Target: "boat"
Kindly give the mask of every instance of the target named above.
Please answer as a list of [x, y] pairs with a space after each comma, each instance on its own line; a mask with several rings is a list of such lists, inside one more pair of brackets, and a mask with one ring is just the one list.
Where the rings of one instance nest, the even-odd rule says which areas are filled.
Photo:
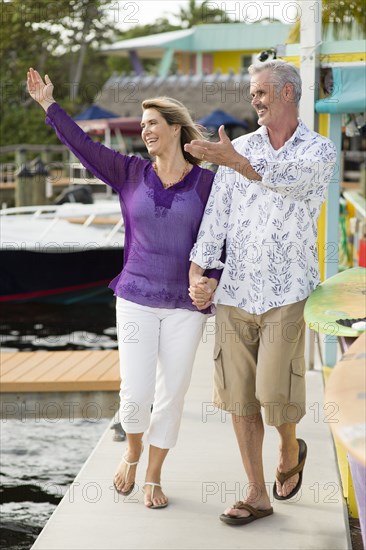
[[0, 281], [0, 302], [19, 302], [42, 301], [61, 303], [70, 303], [88, 301], [103, 301], [113, 298], [113, 293], [108, 287], [109, 282], [121, 271], [123, 263], [124, 226], [118, 201], [105, 200], [93, 204], [67, 203], [56, 205], [17, 207], [0, 210], [0, 246], [1, 260]]

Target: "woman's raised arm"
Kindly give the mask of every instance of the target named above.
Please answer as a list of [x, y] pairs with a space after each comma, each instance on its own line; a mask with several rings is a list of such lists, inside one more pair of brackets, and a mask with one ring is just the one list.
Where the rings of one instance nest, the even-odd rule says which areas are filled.
[[61, 108], [53, 98], [53, 91], [54, 87], [47, 74], [44, 81], [36, 70], [29, 68], [27, 82], [29, 95], [41, 105], [47, 114], [46, 122], [54, 128], [58, 137], [75, 155], [80, 161], [93, 175], [112, 187], [115, 191], [120, 192], [128, 178], [138, 179], [139, 175], [146, 161], [136, 157], [123, 155], [109, 148], [98, 142], [94, 142]]

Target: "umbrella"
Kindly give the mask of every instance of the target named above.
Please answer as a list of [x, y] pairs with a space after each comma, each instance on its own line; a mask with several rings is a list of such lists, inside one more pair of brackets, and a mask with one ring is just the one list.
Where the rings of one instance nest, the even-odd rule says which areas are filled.
[[209, 115], [199, 120], [199, 124], [208, 128], [213, 128], [218, 129], [222, 125], [229, 127], [239, 126], [243, 128], [248, 129], [248, 125], [245, 121], [238, 119], [223, 111], [219, 110], [215, 110]]
[[94, 104], [89, 107], [74, 117], [74, 120], [91, 120], [102, 119], [115, 118], [120, 116], [116, 114], [102, 108]]

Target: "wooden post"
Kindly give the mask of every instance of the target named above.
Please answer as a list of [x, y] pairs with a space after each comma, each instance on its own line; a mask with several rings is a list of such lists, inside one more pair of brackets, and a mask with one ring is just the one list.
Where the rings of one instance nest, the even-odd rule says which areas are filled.
[[48, 148], [47, 148], [41, 151], [41, 159], [47, 170], [49, 164], [52, 160], [51, 150]]
[[32, 188], [32, 192], [31, 205], [42, 205], [47, 204], [46, 189], [46, 183], [48, 172], [41, 159], [37, 159], [33, 167], [33, 178], [31, 186]]
[[25, 163], [16, 170], [15, 176], [15, 207], [24, 206], [30, 206], [32, 203], [32, 187], [31, 182], [34, 175], [30, 172]]
[[[302, 81], [302, 98], [300, 104], [300, 117], [311, 130], [315, 130], [316, 123], [315, 116], [315, 101], [318, 97], [319, 69], [319, 49], [321, 42], [322, 23], [321, 19], [322, 5], [322, 0], [316, 0], [311, 3], [305, 0], [300, 3], [301, 11], [300, 34], [300, 73]], [[312, 370], [314, 366], [315, 333], [306, 327], [305, 351], [306, 363], [307, 369]]]
[[302, 89], [302, 98], [300, 104], [300, 116], [303, 121], [311, 130], [315, 130], [316, 123], [315, 116], [315, 102], [318, 98], [319, 84], [319, 51], [321, 42], [322, 24], [321, 16], [322, 10], [322, 0], [317, 0], [310, 2], [303, 0], [300, 5], [302, 10], [300, 28], [300, 72], [303, 84]]
[[26, 157], [27, 151], [25, 148], [18, 148], [20, 149], [16, 149], [15, 154], [16, 170], [18, 171], [22, 169], [23, 165], [25, 165], [26, 161]]

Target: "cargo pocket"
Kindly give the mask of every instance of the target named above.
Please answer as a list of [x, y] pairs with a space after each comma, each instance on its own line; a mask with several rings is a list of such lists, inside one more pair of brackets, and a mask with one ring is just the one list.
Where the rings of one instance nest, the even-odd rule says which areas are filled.
[[303, 357], [292, 359], [291, 366], [291, 372], [290, 395], [290, 402], [300, 404], [298, 405], [303, 405], [305, 401], [305, 361]]
[[222, 360], [222, 350], [220, 345], [216, 345], [214, 349], [214, 361], [215, 365], [214, 376], [214, 383], [216, 388], [219, 389], [225, 389], [225, 379]]

